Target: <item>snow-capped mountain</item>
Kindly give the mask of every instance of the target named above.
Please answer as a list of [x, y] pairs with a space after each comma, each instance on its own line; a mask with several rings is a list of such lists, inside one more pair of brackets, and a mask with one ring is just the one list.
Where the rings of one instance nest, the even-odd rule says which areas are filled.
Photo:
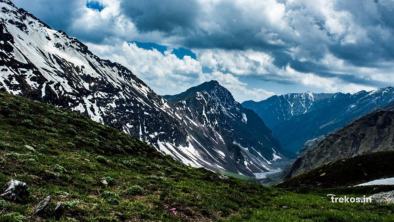
[[196, 135], [199, 141], [205, 141], [201, 138], [210, 138], [209, 144], [195, 144], [196, 146], [209, 147], [209, 149], [205, 149], [206, 155], [214, 159], [218, 164], [235, 171], [244, 172], [246, 169], [254, 172], [270, 170], [270, 163], [281, 159], [280, 148], [278, 143], [271, 135], [271, 131], [267, 128], [262, 120], [253, 111], [243, 108], [240, 103], [236, 102], [230, 92], [219, 84], [217, 81], [211, 81], [192, 88], [178, 95], [170, 96], [165, 97], [176, 109], [184, 118], [185, 123], [189, 126], [188, 130], [191, 134]]
[[[22, 95], [33, 99], [47, 102], [85, 114], [95, 121], [109, 125], [141, 139], [154, 146], [161, 152], [170, 155], [186, 164], [198, 167], [205, 167], [209, 169], [239, 172], [250, 175], [263, 171], [269, 170], [269, 164], [277, 147], [270, 147], [263, 151], [258, 146], [259, 154], [254, 153], [254, 149], [242, 141], [234, 140], [234, 147], [246, 146], [241, 152], [246, 160], [253, 159], [253, 168], [248, 161], [240, 162], [235, 158], [227, 158], [228, 153], [224, 153], [224, 148], [217, 148], [221, 134], [211, 139], [212, 134], [206, 133], [211, 129], [198, 120], [185, 115], [183, 111], [174, 108], [165, 99], [158, 95], [124, 66], [95, 56], [84, 44], [62, 32], [55, 31], [24, 10], [18, 8], [8, 0], [0, 0], [0, 89], [16, 95]], [[240, 121], [248, 121], [241, 116]], [[232, 129], [236, 135], [238, 129]]]
[[303, 148], [305, 142], [312, 139], [322, 136], [341, 128], [353, 121], [379, 108], [385, 107], [394, 101], [394, 88], [390, 87], [370, 92], [363, 91], [353, 94], [336, 93], [330, 94], [319, 94], [305, 93], [274, 96], [266, 100], [259, 102], [248, 101], [242, 105], [255, 111], [273, 131], [273, 134], [280, 142], [285, 152], [294, 154]]
[[283, 121], [289, 120], [295, 117], [309, 112], [318, 101], [328, 98], [332, 96], [332, 94], [325, 94], [303, 93], [293, 93], [289, 94], [281, 95], [276, 95], [269, 98], [265, 100], [259, 102], [251, 101], [247, 101], [242, 104], [245, 107], [254, 110], [259, 116], [264, 117], [264, 120], [267, 125], [272, 128], [276, 126], [279, 123]]
[[23, 95], [34, 99], [41, 100], [84, 113], [97, 122], [105, 123], [137, 136], [146, 141], [153, 143], [159, 140], [167, 140], [176, 145], [185, 143], [185, 134], [178, 122], [170, 115], [171, 109], [165, 101], [127, 69], [121, 65], [100, 59], [89, 51], [87, 47], [76, 39], [68, 37], [65, 33], [54, 31], [24, 10], [16, 8], [10, 1], [2, 0], [0, 4], [1, 9], [0, 32], [0, 67], [1, 72], [0, 79], [0, 88], [17, 95]]

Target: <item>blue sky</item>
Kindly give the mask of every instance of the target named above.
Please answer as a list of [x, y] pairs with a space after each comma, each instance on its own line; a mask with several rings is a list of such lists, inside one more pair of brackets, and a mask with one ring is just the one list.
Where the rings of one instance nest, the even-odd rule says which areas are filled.
[[87, 8], [99, 11], [100, 13], [105, 7], [101, 2], [97, 1], [87, 1], [86, 6]]
[[294, 92], [354, 92], [365, 89], [370, 90], [394, 84], [394, 4], [392, 0], [252, 0], [151, 0], [147, 1], [133, 0], [13, 0], [17, 5], [26, 9], [54, 28], [65, 31], [86, 43], [92, 51], [102, 57], [121, 63], [129, 68], [155, 90], [160, 94], [175, 94], [202, 82], [215, 79], [231, 90], [237, 100], [242, 101], [251, 99], [260, 100], [272, 95]]

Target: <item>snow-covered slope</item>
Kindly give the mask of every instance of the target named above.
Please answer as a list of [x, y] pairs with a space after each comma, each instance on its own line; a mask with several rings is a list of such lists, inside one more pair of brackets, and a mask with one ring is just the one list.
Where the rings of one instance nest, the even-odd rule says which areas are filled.
[[245, 107], [253, 110], [260, 115], [258, 116], [264, 117], [265, 121], [268, 126], [272, 128], [277, 126], [280, 122], [289, 120], [293, 118], [307, 113], [313, 110], [315, 105], [320, 101], [329, 98], [333, 96], [333, 94], [326, 94], [304, 93], [292, 93], [290, 94], [280, 95], [276, 95], [269, 98], [265, 100], [259, 102], [251, 101], [247, 101], [242, 104]]
[[206, 147], [205, 154], [211, 158], [219, 165], [223, 167], [234, 171], [243, 173], [249, 171], [256, 172], [263, 172], [271, 169], [272, 162], [282, 159], [278, 142], [272, 137], [271, 132], [265, 125], [263, 121], [253, 111], [244, 108], [237, 102], [234, 99], [230, 92], [215, 81], [211, 81], [192, 88], [180, 94], [173, 96], [166, 96], [166, 99], [175, 106], [177, 110], [184, 118], [185, 123], [189, 126], [187, 130], [197, 137], [197, 140], [202, 141], [198, 138], [211, 138], [210, 144], [194, 144], [198, 146]]
[[[255, 161], [257, 167], [248, 167], [243, 163], [230, 159], [223, 160], [220, 156], [227, 156], [216, 143], [221, 135], [211, 138], [212, 134], [202, 133], [210, 130], [205, 125], [175, 109], [164, 99], [151, 90], [148, 86], [122, 65], [98, 58], [82, 43], [62, 32], [55, 31], [24, 10], [19, 9], [8, 0], [0, 0], [0, 89], [15, 94], [47, 102], [83, 113], [98, 122], [112, 126], [137, 137], [151, 144], [163, 153], [168, 154], [188, 165], [216, 170], [239, 172], [251, 175], [268, 169], [268, 161], [272, 159], [271, 151], [266, 151], [270, 156], [262, 157]], [[243, 156], [252, 155], [250, 150], [243, 149]], [[218, 155], [214, 156], [210, 150], [217, 150]]]
[[295, 153], [302, 149], [305, 143], [309, 140], [326, 135], [345, 126], [356, 119], [361, 117], [379, 108], [385, 107], [394, 101], [394, 88], [390, 87], [369, 92], [363, 91], [353, 94], [336, 93], [334, 94], [316, 94], [306, 93], [275, 96], [260, 102], [246, 102], [242, 105], [255, 111], [273, 131], [273, 135], [278, 138], [284, 150], [290, 153]]
[[0, 79], [0, 87], [14, 94], [23, 95], [34, 99], [47, 101], [86, 114], [95, 121], [104, 123], [114, 126], [151, 143], [161, 140], [165, 140], [177, 145], [184, 143], [186, 136], [178, 122], [171, 115], [171, 109], [165, 101], [157, 95], [131, 72], [123, 66], [99, 58], [91, 53], [85, 45], [73, 38], [68, 37], [65, 33], [54, 31], [31, 15], [23, 10], [15, 8], [10, 2], [3, 0], [0, 4], [1, 9], [0, 32], [0, 68], [1, 72]]

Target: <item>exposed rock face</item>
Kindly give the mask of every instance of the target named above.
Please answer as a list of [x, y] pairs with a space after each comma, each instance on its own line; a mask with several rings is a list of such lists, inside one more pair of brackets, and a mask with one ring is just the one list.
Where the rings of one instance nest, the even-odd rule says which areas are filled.
[[[138, 138], [150, 144], [162, 153], [167, 154], [184, 163], [196, 167], [203, 167], [214, 170], [228, 171], [250, 175], [269, 170], [270, 161], [279, 157], [278, 145], [274, 143], [269, 132], [261, 121], [250, 111], [242, 110], [236, 114], [237, 121], [225, 127], [228, 132], [216, 130], [215, 133], [201, 118], [203, 114], [201, 109], [194, 109], [194, 114], [190, 115], [176, 105], [176, 108], [152, 90], [129, 70], [122, 65], [101, 59], [92, 53], [84, 44], [62, 32], [55, 31], [24, 10], [18, 8], [9, 1], [0, 1], [0, 90], [42, 101], [85, 114], [95, 121], [114, 127]], [[263, 130], [255, 133], [250, 129], [246, 129], [254, 122], [263, 124], [260, 128], [255, 126], [252, 129]], [[247, 137], [246, 132], [253, 137], [253, 142], [241, 139]], [[228, 92], [223, 99], [231, 99], [231, 103], [236, 103]], [[220, 121], [229, 119], [216, 117], [216, 121]], [[204, 99], [209, 99], [210, 94], [206, 94]], [[227, 125], [224, 121], [220, 126]], [[265, 145], [258, 145], [261, 141]], [[222, 136], [226, 143], [221, 141]]]
[[394, 191], [389, 191], [391, 192], [384, 192], [375, 194], [371, 196], [373, 202], [381, 204], [394, 204]]
[[253, 101], [246, 101], [242, 105], [253, 110], [260, 116], [264, 118], [267, 125], [273, 127], [284, 121], [290, 120], [296, 116], [302, 115], [311, 111], [317, 102], [332, 97], [332, 94], [325, 94], [303, 93], [291, 93], [293, 94], [277, 95], [273, 96], [265, 100], [257, 102]]
[[243, 103], [244, 106], [255, 111], [273, 131], [273, 135], [278, 139], [282, 146], [282, 148], [285, 152], [293, 155], [302, 149], [306, 141], [326, 135], [344, 127], [353, 121], [377, 109], [386, 107], [394, 101], [394, 88], [389, 87], [378, 90], [369, 92], [363, 91], [353, 94], [336, 93], [334, 94], [316, 94], [310, 93], [290, 94], [279, 96], [274, 96], [266, 100], [259, 102], [255, 102], [251, 101]]
[[200, 138], [207, 137], [211, 139], [211, 144], [215, 144], [215, 146], [201, 144], [205, 149], [206, 154], [216, 162], [227, 165], [226, 167], [240, 172], [250, 171], [255, 172], [263, 172], [269, 170], [271, 163], [284, 157], [280, 153], [280, 147], [277, 141], [272, 137], [270, 129], [267, 128], [262, 120], [252, 111], [243, 107], [237, 102], [234, 99], [230, 92], [215, 81], [211, 81], [192, 88], [178, 95], [165, 97], [176, 109], [183, 117], [188, 126], [187, 130], [191, 132], [191, 134], [196, 136], [190, 140], [201, 141]]
[[[328, 136], [324, 139], [305, 150], [303, 154], [296, 160], [288, 176], [293, 177], [341, 160], [345, 161], [352, 158], [362, 157], [373, 154], [384, 153], [388, 153], [386, 156], [388, 157], [390, 152], [394, 152], [394, 108], [384, 110], [380, 110], [370, 114], [354, 122], [348, 126]], [[375, 167], [378, 168], [381, 163], [376, 159], [377, 162]], [[372, 177], [374, 175], [365, 175], [365, 178]], [[373, 180], [378, 178], [369, 178]], [[359, 164], [362, 165], [361, 161]]]
[[21, 203], [26, 203], [29, 197], [28, 187], [26, 183], [16, 180], [10, 180], [5, 186], [4, 192], [0, 195], [0, 197], [1, 197], [7, 200], [16, 202]]

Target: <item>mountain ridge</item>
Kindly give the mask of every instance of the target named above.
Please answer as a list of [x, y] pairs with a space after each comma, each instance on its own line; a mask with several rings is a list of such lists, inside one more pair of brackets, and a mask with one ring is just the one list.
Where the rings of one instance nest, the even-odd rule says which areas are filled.
[[[304, 94], [291, 94], [293, 97], [286, 95], [272, 97], [266, 100], [256, 103], [251, 102], [243, 103], [244, 106], [253, 110], [263, 119], [272, 130], [274, 135], [280, 142], [285, 152], [293, 156], [303, 148], [304, 144], [308, 141], [328, 134], [345, 126], [355, 120], [377, 109], [385, 107], [394, 101], [394, 88], [390, 87], [384, 88], [369, 92], [365, 91], [361, 91], [353, 94], [347, 93], [319, 94], [312, 94], [314, 99], [310, 99], [311, 97]], [[296, 110], [295, 115], [290, 115], [292, 110]], [[295, 107], [290, 107], [292, 103]], [[289, 98], [294, 100], [287, 100]]]
[[295, 184], [323, 186], [342, 185], [356, 185], [363, 182], [367, 182], [371, 180], [385, 178], [394, 176], [394, 172], [391, 166], [394, 155], [394, 138], [392, 133], [394, 129], [394, 106], [375, 111], [355, 121], [343, 128], [310, 145], [310, 147], [306, 148], [293, 164], [287, 175], [289, 179], [288, 184]]
[[[0, 5], [1, 9], [0, 28], [0, 89], [16, 95], [22, 95], [29, 98], [50, 103], [60, 107], [67, 108], [85, 114], [95, 121], [111, 126], [136, 137], [155, 147], [161, 152], [194, 167], [204, 167], [211, 170], [227, 170], [252, 176], [256, 172], [247, 168], [244, 163], [238, 162], [224, 163], [214, 150], [218, 143], [203, 133], [210, 130], [203, 124], [195, 125], [196, 121], [190, 118], [185, 118], [162, 97], [158, 95], [132, 72], [120, 64], [101, 59], [89, 51], [88, 47], [76, 39], [69, 37], [66, 33], [53, 30], [47, 25], [23, 9], [19, 9], [13, 4], [8, 1], [1, 1]], [[269, 161], [259, 156], [258, 160], [268, 166]], [[241, 156], [249, 156], [249, 151], [245, 151]], [[270, 170], [265, 168], [257, 170]], [[242, 148], [238, 146], [237, 150]]]

